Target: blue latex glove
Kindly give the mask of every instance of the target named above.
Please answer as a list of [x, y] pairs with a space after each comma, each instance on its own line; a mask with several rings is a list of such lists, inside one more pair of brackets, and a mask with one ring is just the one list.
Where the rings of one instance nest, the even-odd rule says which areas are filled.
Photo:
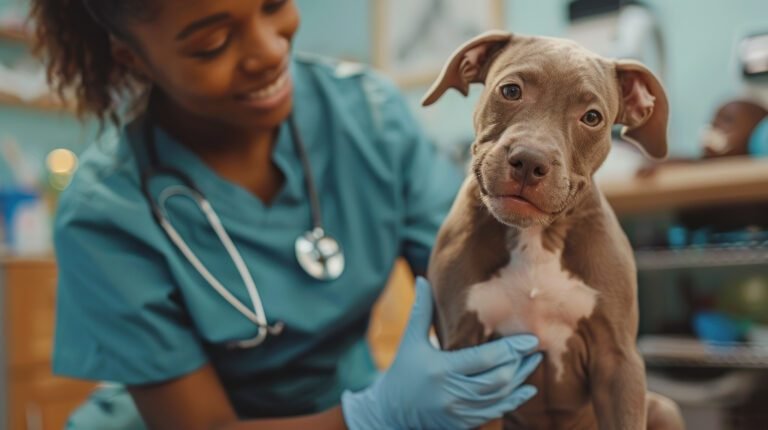
[[529, 335], [520, 335], [504, 338], [475, 347], [454, 351], [442, 351], [433, 347], [428, 338], [428, 333], [432, 319], [433, 306], [430, 285], [423, 279], [418, 279], [416, 285], [416, 300], [394, 363], [371, 387], [355, 393], [347, 391], [342, 395], [342, 407], [346, 423], [351, 430], [366, 429], [464, 429], [476, 427], [515, 409], [535, 395], [537, 391], [532, 385], [521, 385], [542, 360], [540, 352], [530, 355], [538, 344], [536, 337]]

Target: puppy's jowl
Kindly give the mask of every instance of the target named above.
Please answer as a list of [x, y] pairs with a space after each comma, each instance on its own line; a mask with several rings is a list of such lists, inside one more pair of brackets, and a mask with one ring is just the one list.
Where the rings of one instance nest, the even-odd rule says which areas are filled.
[[438, 336], [444, 349], [455, 349], [474, 345], [501, 336], [519, 333], [535, 333], [547, 358], [528, 381], [540, 390], [533, 400], [503, 419], [505, 429], [679, 429], [684, 427], [678, 410], [670, 400], [646, 391], [644, 365], [636, 349], [638, 318], [635, 268], [631, 248], [611, 209], [591, 178], [610, 150], [612, 125], [624, 124], [624, 137], [637, 143], [650, 157], [665, 157], [668, 104], [663, 88], [651, 72], [639, 63], [604, 59], [567, 40], [488, 32], [468, 42], [456, 51], [423, 101], [426, 106], [433, 103], [451, 87], [466, 95], [471, 83], [485, 83], [474, 117], [476, 139], [472, 146], [472, 169], [441, 231], [431, 258], [429, 277], [436, 292]]

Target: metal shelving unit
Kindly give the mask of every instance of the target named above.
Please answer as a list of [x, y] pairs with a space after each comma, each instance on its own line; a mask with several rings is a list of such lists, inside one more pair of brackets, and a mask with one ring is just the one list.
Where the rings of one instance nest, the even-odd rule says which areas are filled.
[[[648, 369], [647, 380], [648, 387], [677, 401], [696, 428], [745, 428], [768, 428], [763, 388], [768, 380], [768, 344], [747, 342], [721, 343], [704, 342], [692, 335], [664, 334], [643, 334], [638, 340], [638, 349]], [[601, 184], [603, 192], [619, 217], [626, 217], [635, 222], [645, 222], [646, 215], [661, 215], [661, 219], [682, 210], [688, 211], [715, 206], [755, 204], [768, 202], [768, 160], [733, 157], [660, 169], [657, 175], [649, 178], [629, 178]], [[763, 271], [768, 263], [768, 238], [764, 235], [749, 235], [745, 232], [744, 240], [707, 237], [712, 245], [634, 249], [636, 265], [641, 276], [664, 278], [663, 285], [669, 285], [670, 278], [708, 269], [735, 268], [740, 272]], [[668, 319], [655, 327], [661, 332], [688, 333], [689, 329], [682, 324], [693, 315], [669, 315], [666, 304], [648, 314], [651, 319]], [[640, 293], [650, 294], [655, 300], [665, 300], [669, 294], [681, 293], [681, 300], [694, 299], [682, 291], [666, 292], [654, 287], [655, 281], [642, 286]]]
[[635, 257], [638, 270], [661, 270], [695, 268], [713, 268], [762, 265], [768, 264], [768, 242], [761, 242], [757, 243], [745, 243], [699, 246], [674, 249], [639, 249], [635, 251]]
[[666, 366], [697, 367], [706, 367], [768, 370], [768, 344], [740, 343], [726, 343], [704, 342], [694, 338], [666, 336], [645, 336], [638, 341], [638, 347], [647, 365]]

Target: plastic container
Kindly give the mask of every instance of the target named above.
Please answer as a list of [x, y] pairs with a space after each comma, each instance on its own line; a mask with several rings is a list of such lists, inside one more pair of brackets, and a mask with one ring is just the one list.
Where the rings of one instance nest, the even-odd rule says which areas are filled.
[[50, 216], [44, 201], [37, 192], [21, 189], [9, 188], [0, 190], [0, 214], [2, 221], [3, 252], [19, 256], [40, 255], [50, 253], [52, 246]]
[[693, 322], [693, 327], [696, 334], [701, 340], [708, 342], [738, 342], [743, 340], [749, 328], [749, 324], [745, 322], [737, 320], [723, 313], [710, 311], [699, 312], [694, 315]]

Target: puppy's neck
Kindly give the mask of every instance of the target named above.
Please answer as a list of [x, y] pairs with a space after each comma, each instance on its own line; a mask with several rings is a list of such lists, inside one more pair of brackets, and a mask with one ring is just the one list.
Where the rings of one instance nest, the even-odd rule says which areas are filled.
[[593, 181], [591, 186], [584, 190], [583, 194], [577, 199], [574, 205], [566, 210], [551, 223], [547, 225], [536, 225], [525, 228], [507, 226], [507, 241], [509, 250], [513, 250], [522, 238], [540, 237], [543, 248], [550, 252], [556, 252], [563, 249], [569, 233], [571, 229], [581, 223], [587, 223], [602, 211], [602, 206], [600, 193]]

